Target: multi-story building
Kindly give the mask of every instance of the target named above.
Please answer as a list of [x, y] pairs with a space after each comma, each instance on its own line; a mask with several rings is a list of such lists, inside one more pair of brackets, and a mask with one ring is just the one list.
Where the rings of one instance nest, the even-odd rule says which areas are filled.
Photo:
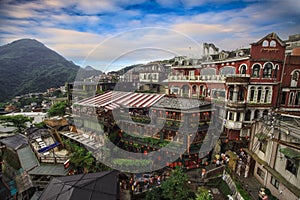
[[[182, 157], [178, 162], [182, 165], [189, 168], [202, 166], [202, 158], [210, 159], [215, 134], [218, 133], [217, 122], [212, 123], [212, 112], [215, 110], [211, 107], [211, 103], [196, 99], [177, 98], [173, 96], [168, 96], [164, 94], [158, 94], [138, 93], [118, 91], [112, 91], [103, 94], [82, 100], [73, 105], [73, 113], [78, 116], [75, 119], [77, 126], [77, 130], [89, 133], [89, 138], [93, 138], [96, 143], [108, 140], [103, 138], [113, 136], [116, 145], [131, 152], [148, 152], [157, 151], [171, 142], [175, 146], [172, 148], [165, 148], [161, 150], [163, 159], [167, 160], [176, 154], [177, 158]], [[199, 158], [199, 152], [201, 147], [203, 149], [200, 153], [201, 158]], [[156, 160], [157, 163], [164, 165], [166, 164]], [[125, 145], [130, 143], [132, 145]]]
[[[230, 140], [239, 140], [242, 138], [249, 138], [250, 132], [251, 122], [256, 119], [268, 114], [270, 110], [277, 106], [278, 96], [280, 89], [280, 82], [282, 78], [282, 74], [285, 64], [285, 44], [274, 32], [251, 44], [251, 49], [240, 49], [233, 51], [220, 51], [212, 44], [204, 44], [204, 58], [198, 61], [178, 62], [172, 66], [172, 73], [169, 77], [169, 90], [170, 94], [176, 94], [183, 97], [198, 98], [203, 98], [211, 101], [221, 106], [218, 113], [224, 120], [224, 132], [223, 136]], [[213, 53], [209, 54], [211, 48]]]
[[280, 199], [298, 200], [300, 196], [300, 178], [299, 180], [300, 172], [299, 166], [300, 150], [299, 143], [300, 145], [299, 123], [300, 117], [284, 114], [276, 114], [272, 115], [266, 116], [259, 121], [256, 121], [253, 125], [249, 149], [245, 150], [251, 157], [251, 161], [247, 165], [253, 166], [250, 173], [252, 173], [260, 183], [271, 191], [272, 195]]

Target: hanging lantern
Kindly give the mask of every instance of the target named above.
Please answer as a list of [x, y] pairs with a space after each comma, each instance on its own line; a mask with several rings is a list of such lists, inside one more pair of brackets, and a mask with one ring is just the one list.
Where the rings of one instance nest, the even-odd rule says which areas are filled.
[[227, 144], [229, 140], [227, 139], [225, 141]]

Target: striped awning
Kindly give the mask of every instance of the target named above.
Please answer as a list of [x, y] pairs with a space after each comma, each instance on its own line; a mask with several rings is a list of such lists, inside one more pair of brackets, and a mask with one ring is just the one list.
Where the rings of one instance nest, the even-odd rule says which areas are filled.
[[137, 108], [143, 108], [150, 107], [163, 97], [166, 94], [159, 94], [137, 93], [131, 92], [115, 91], [112, 91], [102, 94], [85, 99], [81, 100], [75, 104], [85, 106], [99, 107], [103, 107], [107, 109], [112, 110], [120, 107]]

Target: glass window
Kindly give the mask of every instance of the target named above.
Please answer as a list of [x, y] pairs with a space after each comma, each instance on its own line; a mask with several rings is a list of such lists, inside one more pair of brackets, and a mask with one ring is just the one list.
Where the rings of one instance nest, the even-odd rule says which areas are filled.
[[251, 87], [250, 90], [250, 101], [251, 103], [254, 99], [255, 88], [253, 87]]
[[270, 182], [277, 190], [279, 187], [279, 181], [273, 176], [272, 175]]
[[263, 152], [264, 153], [266, 153], [267, 143], [267, 141], [261, 141], [259, 146], [259, 150]]
[[257, 101], [259, 103], [261, 101], [262, 89], [261, 87], [258, 88]]
[[268, 40], [264, 40], [262, 44], [263, 47], [268, 47], [269, 45], [269, 44]]
[[263, 78], [271, 78], [272, 72], [272, 64], [270, 63], [266, 63], [263, 70]]
[[263, 180], [265, 176], [265, 173], [262, 169], [258, 168], [257, 169], [257, 175], [259, 175]]
[[297, 176], [298, 168], [298, 161], [294, 160], [295, 159], [291, 159], [287, 157], [286, 156], [287, 160], [286, 163], [286, 167], [285, 169], [290, 172], [296, 176]]
[[260, 65], [256, 64], [255, 64], [252, 69], [252, 77], [255, 78], [259, 78], [260, 76]]
[[289, 98], [289, 105], [292, 105], [293, 103], [294, 96], [294, 92], [291, 92]]
[[281, 103], [283, 105], [285, 105], [286, 98], [287, 92], [282, 92]]
[[275, 40], [271, 40], [270, 43], [270, 47], [276, 47], [276, 41]]
[[265, 97], [264, 102], [267, 103], [269, 102], [270, 89], [268, 88], [266, 88], [265, 91]]
[[246, 74], [246, 66], [244, 65], [242, 65], [240, 69], [240, 74]]

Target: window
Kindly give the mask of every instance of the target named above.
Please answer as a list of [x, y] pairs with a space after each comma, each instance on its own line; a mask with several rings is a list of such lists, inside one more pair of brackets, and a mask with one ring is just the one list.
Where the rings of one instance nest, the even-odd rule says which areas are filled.
[[269, 62], [265, 64], [263, 71], [263, 78], [271, 78], [272, 72], [272, 64]]
[[250, 121], [251, 113], [250, 109], [249, 111], [248, 109], [245, 115], [245, 121]]
[[228, 112], [229, 116], [229, 120], [233, 120], [233, 113], [232, 112]]
[[244, 88], [240, 88], [238, 92], [238, 100], [240, 101], [244, 101]]
[[258, 168], [257, 169], [257, 175], [259, 175], [263, 180], [265, 176], [265, 173], [262, 169]]
[[287, 161], [286, 162], [286, 167], [285, 169], [290, 172], [296, 176], [298, 171], [298, 161], [294, 160], [295, 159], [291, 159], [287, 157], [286, 156]]
[[235, 89], [231, 88], [229, 90], [229, 100], [233, 100], [233, 90]]
[[251, 103], [254, 99], [255, 88], [253, 87], [251, 87], [250, 90], [250, 101]]
[[264, 102], [267, 103], [269, 102], [270, 90], [268, 87], [265, 89], [265, 97]]
[[281, 100], [281, 104], [284, 105], [285, 105], [286, 98], [287, 92], [282, 92]]
[[258, 104], [261, 100], [262, 92], [262, 88], [260, 87], [258, 89], [257, 98], [257, 102]]
[[299, 78], [299, 72], [298, 71], [294, 71], [292, 74], [291, 81], [291, 87], [297, 87]]
[[272, 176], [270, 182], [277, 190], [279, 187], [279, 181], [275, 178]]
[[277, 78], [277, 75], [279, 68], [278, 64], [275, 65], [274, 74], [274, 78]]
[[246, 65], [242, 65], [240, 68], [240, 74], [246, 74]]
[[269, 44], [268, 40], [264, 40], [262, 44], [263, 47], [268, 47], [269, 45]]
[[252, 72], [252, 77], [255, 78], [259, 78], [260, 76], [260, 65], [259, 64], [255, 64], [253, 67]]
[[267, 141], [261, 141], [259, 146], [259, 150], [263, 152], [264, 153], [266, 153], [267, 143]]
[[240, 121], [240, 113], [237, 113], [237, 116], [236, 121]]
[[295, 98], [295, 105], [299, 105], [300, 104], [299, 99], [300, 101], [300, 92], [297, 92]]
[[292, 105], [293, 103], [294, 96], [294, 92], [291, 92], [289, 98], [289, 105]]
[[276, 47], [276, 41], [275, 40], [271, 40], [270, 43], [270, 47]]

